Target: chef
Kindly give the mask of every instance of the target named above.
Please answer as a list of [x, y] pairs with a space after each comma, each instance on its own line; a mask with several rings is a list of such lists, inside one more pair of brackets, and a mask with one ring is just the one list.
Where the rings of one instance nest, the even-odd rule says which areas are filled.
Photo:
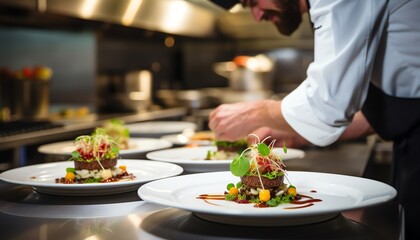
[[211, 112], [209, 119], [209, 126], [216, 134], [216, 139], [233, 140], [242, 138], [253, 132], [263, 138], [267, 135], [276, 137], [278, 143], [286, 143], [289, 147], [309, 143], [319, 146], [327, 146], [339, 140], [360, 137], [375, 132], [384, 139], [393, 141], [393, 177], [392, 182], [398, 193], [398, 200], [404, 208], [406, 224], [405, 234], [407, 239], [420, 239], [420, 231], [416, 228], [420, 211], [420, 207], [416, 206], [420, 201], [420, 23], [420, 0], [242, 0], [243, 6], [248, 7], [257, 21], [271, 21], [283, 35], [291, 35], [298, 27], [302, 20], [302, 15], [308, 11], [314, 32], [314, 60], [307, 69], [307, 78], [293, 91], [281, 101], [265, 100], [221, 105]]

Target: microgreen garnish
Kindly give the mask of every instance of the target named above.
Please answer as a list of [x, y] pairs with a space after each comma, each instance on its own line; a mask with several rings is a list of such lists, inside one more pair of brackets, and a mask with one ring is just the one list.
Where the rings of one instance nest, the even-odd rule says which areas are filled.
[[[265, 142], [269, 137], [262, 140], [255, 134], [249, 134], [256, 138], [255, 143], [249, 146], [237, 157], [233, 159], [230, 165], [230, 170], [233, 175], [241, 177], [241, 181], [236, 184], [230, 183], [226, 187], [228, 191], [224, 195], [226, 201], [233, 201], [241, 204], [246, 203], [256, 203], [255, 207], [275, 207], [281, 204], [292, 202], [297, 194], [296, 188], [291, 184], [286, 175], [285, 165], [279, 155], [272, 151], [275, 144], [275, 140], [271, 141], [268, 145]], [[283, 181], [283, 177], [289, 181], [289, 188]], [[285, 144], [283, 144], [283, 151], [287, 154], [287, 149]], [[271, 186], [264, 187], [264, 184], [268, 184]], [[253, 180], [259, 180], [259, 184]]]
[[112, 159], [118, 157], [119, 149], [116, 142], [110, 136], [105, 133], [104, 129], [100, 128], [96, 128], [94, 132], [90, 135], [84, 135], [80, 136], [75, 139], [75, 144], [76, 150], [72, 152], [72, 157], [68, 160], [81, 161], [85, 161], [89, 162], [94, 161], [98, 161], [102, 159]]
[[[230, 165], [230, 170], [232, 174], [239, 177], [246, 176], [257, 176], [260, 180], [262, 188], [264, 189], [262, 182], [261, 177], [265, 177], [269, 179], [273, 179], [284, 175], [285, 171], [284, 165], [280, 157], [271, 151], [274, 145], [275, 141], [273, 141], [268, 145], [264, 143], [269, 137], [266, 138], [261, 141], [258, 136], [254, 134], [249, 134], [256, 138], [256, 142], [243, 151], [240, 155], [241, 156], [234, 158]], [[288, 151], [285, 145], [283, 147], [283, 151], [286, 152]]]
[[77, 159], [81, 158], [81, 154], [77, 151], [73, 151], [72, 154], [72, 159]]
[[270, 154], [270, 150], [268, 146], [264, 143], [259, 143], [257, 146], [258, 151], [260, 155], [264, 156], [268, 156]]
[[236, 187], [235, 186], [233, 183], [229, 183], [226, 188], [227, 188], [228, 192], [232, 187]]
[[250, 163], [249, 159], [242, 155], [240, 155], [233, 160], [230, 165], [230, 171], [231, 171], [233, 175], [240, 177], [240, 176], [244, 176], [248, 171], [250, 167]]

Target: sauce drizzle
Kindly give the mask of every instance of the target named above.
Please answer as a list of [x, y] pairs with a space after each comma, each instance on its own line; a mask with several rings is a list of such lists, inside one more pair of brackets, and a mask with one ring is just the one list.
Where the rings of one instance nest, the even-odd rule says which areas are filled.
[[[121, 174], [114, 177], [98, 181], [94, 183], [105, 183], [116, 182], [131, 181], [135, 179], [137, 177], [132, 174], [132, 173], [125, 172]], [[55, 179], [55, 183], [62, 184], [91, 184], [88, 182], [84, 182], [84, 180], [66, 180], [65, 177], [60, 177], [62, 178], [57, 178]]]
[[[309, 207], [314, 205], [315, 202], [319, 202], [323, 201], [321, 199], [317, 199], [310, 196], [301, 194], [297, 194], [295, 198], [296, 199], [289, 203], [291, 204], [298, 205], [300, 206], [285, 207], [284, 209], [297, 209]], [[201, 199], [205, 202], [216, 206], [221, 206], [221, 205], [210, 202], [209, 200], [225, 200], [225, 195], [223, 194], [201, 194], [195, 198], [200, 199]], [[255, 208], [266, 208], [270, 207], [270, 206], [263, 202], [254, 205]], [[248, 200], [235, 200], [233, 201], [239, 204], [247, 204], [252, 203]], [[311, 190], [311, 192], [316, 192], [315, 190]]]
[[225, 200], [225, 196], [222, 194], [202, 194], [198, 196], [197, 199], [210, 200]]
[[315, 205], [313, 203], [309, 203], [305, 205], [303, 205], [292, 207], [286, 207], [283, 209], [296, 209], [309, 207]]

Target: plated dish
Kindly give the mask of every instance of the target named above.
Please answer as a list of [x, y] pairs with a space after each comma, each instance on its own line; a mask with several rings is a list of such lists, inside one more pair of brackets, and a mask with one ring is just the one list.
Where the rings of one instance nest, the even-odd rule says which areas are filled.
[[252, 204], [238, 204], [234, 202], [222, 200], [208, 200], [198, 199], [197, 196], [205, 193], [222, 194], [227, 182], [233, 182], [238, 181], [238, 177], [233, 176], [229, 170], [224, 172], [200, 173], [174, 177], [155, 181], [145, 184], [139, 188], [138, 195], [146, 201], [190, 211], [202, 218], [212, 221], [235, 225], [264, 226], [298, 225], [322, 221], [333, 218], [341, 212], [381, 204], [391, 200], [396, 196], [396, 190], [387, 184], [374, 180], [357, 177], [334, 174], [310, 172], [289, 171], [287, 176], [294, 184], [301, 194], [307, 195], [323, 200], [308, 208], [286, 209], [288, 204], [267, 208], [257, 208]]
[[[179, 165], [183, 167], [185, 171], [194, 172], [226, 171], [229, 170], [229, 166], [232, 160], [233, 159], [217, 160], [203, 160], [206, 158], [208, 151], [216, 151], [216, 146], [200, 146], [198, 147], [192, 147], [188, 148], [184, 147], [160, 150], [147, 153], [146, 156], [149, 159], [154, 160], [174, 163]], [[284, 153], [282, 148], [276, 148], [272, 150], [281, 156], [282, 160], [289, 160], [303, 158], [305, 155], [304, 151], [297, 149], [293, 149], [291, 148], [287, 150], [287, 154]]]
[[169, 141], [175, 145], [205, 145], [203, 146], [210, 145], [214, 145], [215, 136], [214, 132], [210, 131], [200, 131], [186, 130], [181, 133], [177, 134], [171, 134], [162, 136], [161, 138]]
[[185, 130], [193, 130], [193, 131], [197, 129], [197, 125], [195, 123], [184, 121], [151, 121], [149, 122], [143, 122], [128, 124], [126, 125], [130, 132], [131, 136], [136, 137], [160, 137], [164, 135], [181, 133]]
[[[119, 152], [122, 157], [134, 154], [138, 154], [156, 150], [161, 149], [170, 148], [173, 144], [165, 139], [147, 138], [130, 138], [128, 141], [128, 149], [124, 149]], [[64, 141], [42, 145], [37, 148], [40, 153], [52, 155], [60, 155], [71, 156], [71, 152], [75, 149], [74, 145], [74, 141]]]
[[181, 133], [179, 134], [170, 134], [162, 136], [161, 139], [163, 139], [167, 140], [175, 145], [191, 145], [204, 146], [213, 145], [213, 140], [205, 139], [200, 139], [192, 138], [186, 135], [186, 134]]
[[56, 179], [61, 177], [65, 174], [66, 168], [71, 168], [75, 164], [71, 161], [59, 162], [33, 165], [12, 169], [4, 172], [0, 174], [0, 179], [11, 183], [32, 186], [35, 191], [48, 194], [56, 195], [79, 196], [89, 196], [115, 194], [137, 190], [141, 184], [158, 179], [179, 175], [183, 172], [182, 167], [174, 164], [162, 162], [157, 162], [145, 160], [123, 159], [119, 159], [119, 164], [126, 166], [127, 170], [135, 176], [134, 180], [122, 182], [96, 183], [78, 184], [65, 184], [55, 183]]

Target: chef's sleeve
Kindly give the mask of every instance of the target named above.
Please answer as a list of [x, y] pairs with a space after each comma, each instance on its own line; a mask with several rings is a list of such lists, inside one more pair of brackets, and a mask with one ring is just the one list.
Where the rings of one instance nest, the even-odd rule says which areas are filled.
[[372, 65], [383, 31], [386, 4], [386, 0], [337, 0], [333, 1], [327, 0], [310, 1], [310, 16], [314, 29], [314, 60], [309, 66], [307, 72], [307, 78], [293, 91], [282, 100], [282, 113], [285, 119], [293, 129], [313, 144], [320, 146], [326, 146], [337, 140], [351, 121], [355, 113], [360, 110], [366, 97], [372, 70]]

